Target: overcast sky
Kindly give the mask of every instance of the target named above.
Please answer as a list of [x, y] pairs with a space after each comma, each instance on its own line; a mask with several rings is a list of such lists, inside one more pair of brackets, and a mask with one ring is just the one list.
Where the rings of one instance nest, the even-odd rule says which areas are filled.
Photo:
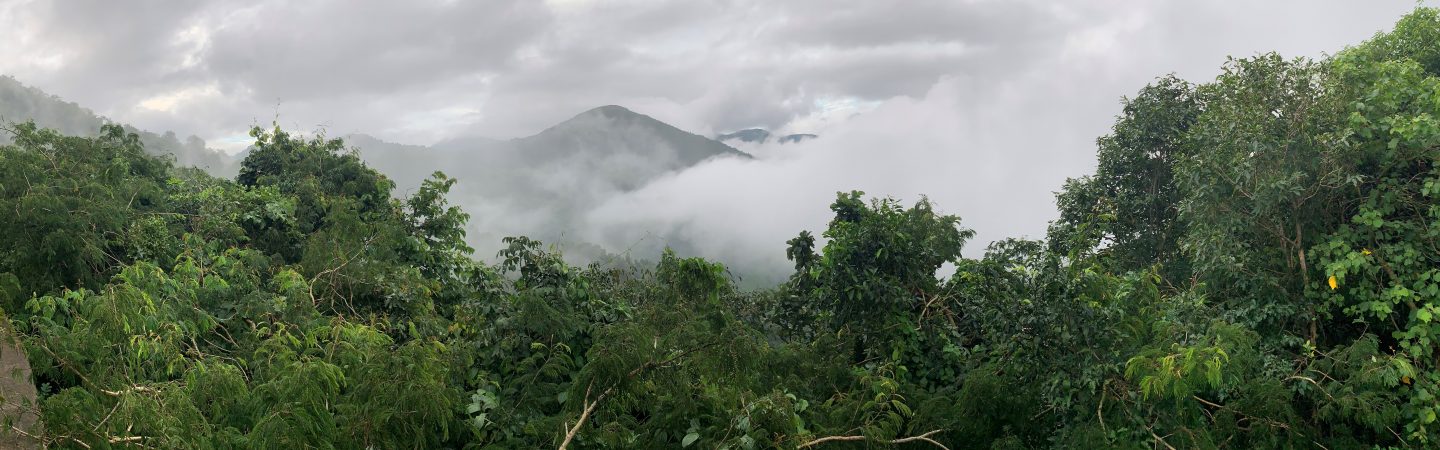
[[241, 148], [249, 125], [274, 121], [300, 130], [326, 129], [332, 135], [361, 132], [395, 142], [421, 144], [466, 134], [502, 138], [529, 135], [591, 107], [616, 103], [703, 135], [752, 126], [823, 135], [790, 154], [760, 147], [761, 161], [708, 164], [597, 208], [593, 219], [619, 224], [658, 215], [695, 233], [727, 233], [736, 214], [762, 212], [775, 216], [768, 231], [729, 232], [732, 240], [783, 249], [782, 235], [822, 226], [834, 191], [857, 188], [910, 201], [926, 193], [946, 211], [960, 214], [983, 240], [1016, 235], [1039, 236], [1053, 213], [1052, 194], [1067, 177], [1083, 175], [1093, 168], [1094, 143], [1119, 111], [1119, 99], [1171, 71], [1194, 82], [1212, 79], [1228, 55], [1247, 56], [1272, 49], [1288, 56], [1321, 57], [1386, 29], [1417, 4], [1410, 0], [1318, 1], [738, 0], [258, 1], [0, 1], [0, 72], [139, 128], [198, 135], [218, 148]]

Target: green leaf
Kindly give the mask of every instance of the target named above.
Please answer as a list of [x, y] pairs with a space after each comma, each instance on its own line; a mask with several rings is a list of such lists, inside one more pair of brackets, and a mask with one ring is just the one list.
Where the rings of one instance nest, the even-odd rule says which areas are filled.
[[694, 432], [689, 432], [682, 440], [682, 447], [687, 447], [694, 443], [699, 437], [698, 433]]

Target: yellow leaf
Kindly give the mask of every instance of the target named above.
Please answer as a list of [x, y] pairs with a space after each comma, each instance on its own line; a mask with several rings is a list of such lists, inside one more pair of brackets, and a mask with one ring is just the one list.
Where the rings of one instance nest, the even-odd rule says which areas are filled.
[[1361, 250], [1364, 255], [1371, 255], [1372, 253], [1372, 251], [1367, 248]]
[[1332, 275], [1328, 278], [1328, 283], [1330, 288], [1333, 290], [1338, 288], [1338, 281], [1336, 277]]
[[1406, 385], [1410, 385], [1412, 383], [1411, 379], [1408, 375], [1406, 376], [1402, 376], [1401, 381], [1402, 383]]

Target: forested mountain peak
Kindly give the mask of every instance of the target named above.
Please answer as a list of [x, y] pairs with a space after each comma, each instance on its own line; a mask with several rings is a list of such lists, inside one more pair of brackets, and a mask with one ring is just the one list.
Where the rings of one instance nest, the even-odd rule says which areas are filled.
[[[587, 233], [585, 218], [595, 208], [618, 195], [638, 190], [661, 178], [688, 169], [713, 158], [751, 159], [750, 155], [722, 143], [683, 130], [649, 116], [614, 104], [587, 110], [531, 136], [507, 140], [497, 140], [471, 137], [448, 140], [429, 147], [389, 143], [364, 135], [355, 135], [347, 143], [358, 148], [364, 160], [398, 182], [398, 192], [413, 192], [435, 168], [443, 168], [456, 179], [454, 200], [468, 209], [493, 211], [498, 214], [477, 217], [471, 244], [492, 254], [500, 238], [514, 233], [565, 244], [565, 248], [584, 249], [570, 254], [577, 261], [589, 261], [605, 256], [593, 243], [575, 241]], [[666, 244], [682, 248], [688, 243], [669, 240]], [[612, 248], [608, 251], [621, 252], [625, 248]]]
[[582, 151], [607, 153], [614, 152], [635, 154], [650, 157], [670, 159], [678, 166], [688, 166], [711, 157], [723, 155], [746, 157], [750, 156], [722, 143], [683, 130], [649, 116], [615, 105], [607, 105], [588, 110], [532, 136], [518, 139], [516, 143], [529, 151], [559, 154]]
[[579, 114], [576, 116], [595, 115], [600, 115], [618, 119], [631, 118], [647, 117], [622, 106], [616, 105], [604, 105], [590, 109]]

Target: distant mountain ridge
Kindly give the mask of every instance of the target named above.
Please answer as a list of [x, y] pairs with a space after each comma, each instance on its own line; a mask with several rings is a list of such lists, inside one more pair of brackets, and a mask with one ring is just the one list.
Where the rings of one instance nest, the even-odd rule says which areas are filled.
[[585, 169], [587, 176], [605, 180], [608, 186], [626, 191], [636, 188], [664, 174], [690, 167], [710, 158], [721, 157], [752, 158], [748, 154], [723, 143], [682, 130], [649, 116], [615, 105], [607, 105], [585, 111], [534, 135], [502, 141], [475, 137], [446, 140], [431, 146], [398, 144], [359, 134], [346, 137], [347, 142], [360, 150], [362, 157], [404, 186], [417, 186], [429, 173], [416, 167], [472, 169], [481, 164], [492, 165], [500, 164], [516, 168]]
[[[583, 112], [566, 121], [551, 127], [533, 136], [517, 139], [518, 145], [532, 152], [543, 152], [552, 157], [567, 152], [574, 152], [582, 149], [626, 152], [639, 154], [652, 153], [658, 149], [672, 151], [678, 165], [688, 167], [708, 158], [723, 155], [749, 158], [749, 155], [720, 142], [687, 132], [646, 115], [640, 114], [616, 105], [606, 105]], [[658, 146], [648, 146], [634, 139], [640, 136], [655, 138]]]
[[397, 182], [399, 196], [413, 190], [436, 169], [458, 179], [451, 198], [474, 215], [472, 242], [484, 252], [483, 245], [498, 243], [501, 237], [521, 234], [566, 246], [569, 255], [582, 260], [598, 258], [600, 247], [576, 239], [586, 233], [587, 215], [593, 208], [618, 195], [639, 189], [656, 181], [716, 158], [752, 159], [751, 155], [717, 141], [681, 129], [614, 104], [587, 110], [531, 136], [507, 140], [476, 138], [451, 139], [428, 147], [390, 143], [363, 134], [345, 137], [348, 144], [358, 149], [362, 159]]
[[[67, 135], [97, 136], [102, 125], [113, 122], [87, 109], [36, 88], [28, 86], [9, 76], [0, 76], [0, 122], [13, 123], [32, 121], [41, 128], [50, 128]], [[120, 124], [139, 136], [147, 151], [153, 154], [172, 156], [176, 165], [198, 167], [216, 176], [231, 177], [238, 171], [239, 159], [224, 152], [206, 147], [205, 141], [193, 135], [181, 141], [174, 132], [156, 133], [138, 129], [130, 125]], [[9, 143], [10, 135], [0, 132], [0, 144]]]
[[[767, 130], [758, 128], [750, 128], [728, 133], [718, 134], [714, 139], [719, 142], [736, 141], [750, 143], [765, 144], [770, 138], [774, 137], [772, 133]], [[780, 136], [776, 141], [781, 144], [792, 143], [797, 143], [809, 139], [817, 138], [817, 134], [799, 133]]]

